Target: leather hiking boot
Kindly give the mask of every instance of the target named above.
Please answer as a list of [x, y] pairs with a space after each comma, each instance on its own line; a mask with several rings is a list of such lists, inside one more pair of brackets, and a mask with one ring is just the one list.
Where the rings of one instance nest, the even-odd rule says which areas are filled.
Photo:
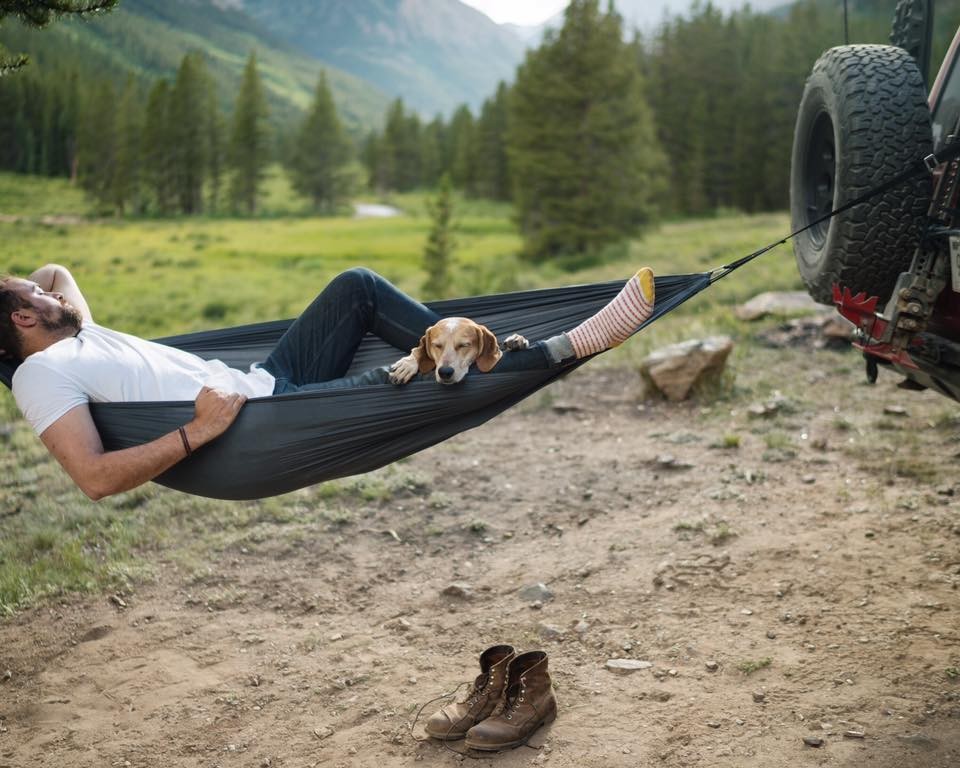
[[465, 746], [472, 749], [484, 751], [499, 751], [524, 744], [542, 724], [551, 722], [556, 718], [557, 706], [547, 668], [548, 662], [546, 653], [542, 651], [532, 651], [517, 656], [511, 661], [507, 670], [507, 683], [503, 698], [495, 712], [489, 717], [471, 728], [466, 735]]
[[487, 649], [480, 656], [481, 674], [476, 678], [465, 700], [447, 705], [430, 717], [425, 726], [428, 735], [439, 740], [455, 740], [462, 739], [469, 729], [492, 713], [501, 699], [505, 683], [508, 664], [516, 656], [514, 648], [508, 645], [498, 645]]

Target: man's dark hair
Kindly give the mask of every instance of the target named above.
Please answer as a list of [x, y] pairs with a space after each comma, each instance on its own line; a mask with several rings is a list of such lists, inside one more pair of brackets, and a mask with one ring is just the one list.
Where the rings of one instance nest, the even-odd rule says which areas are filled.
[[0, 274], [0, 351], [0, 359], [22, 361], [22, 342], [20, 333], [11, 318], [11, 314], [19, 309], [29, 308], [29, 304], [23, 300], [19, 294], [10, 288], [7, 284], [10, 276]]

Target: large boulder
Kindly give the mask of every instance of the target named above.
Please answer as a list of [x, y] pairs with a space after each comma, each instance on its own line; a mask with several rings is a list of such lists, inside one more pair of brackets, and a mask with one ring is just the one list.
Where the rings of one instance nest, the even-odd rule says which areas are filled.
[[689, 396], [695, 385], [721, 375], [725, 367], [726, 361], [734, 345], [732, 340], [725, 336], [717, 336], [704, 339], [695, 339], [671, 345], [654, 351], [641, 362], [640, 371], [649, 387], [662, 394], [672, 401], [681, 401]]

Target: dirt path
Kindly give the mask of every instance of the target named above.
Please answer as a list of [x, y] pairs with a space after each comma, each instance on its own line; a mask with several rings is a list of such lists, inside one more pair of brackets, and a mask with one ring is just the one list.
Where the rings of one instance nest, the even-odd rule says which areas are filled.
[[[389, 470], [411, 477], [407, 491], [380, 499], [344, 499], [344, 516], [324, 528], [277, 525], [276, 536], [223, 552], [199, 580], [161, 563], [158, 581], [124, 597], [125, 609], [104, 597], [48, 607], [0, 624], [0, 670], [13, 673], [0, 687], [0, 768], [112, 766], [391, 766], [463, 762], [436, 743], [414, 741], [408, 729], [417, 706], [476, 674], [477, 654], [495, 642], [548, 650], [560, 710], [559, 719], [524, 748], [485, 759], [498, 765], [722, 767], [852, 766], [945, 768], [960, 764], [960, 632], [957, 589], [960, 582], [960, 485], [955, 472], [960, 433], [956, 405], [928, 393], [902, 393], [888, 375], [873, 389], [860, 384], [855, 354], [760, 352], [752, 356], [758, 373], [740, 377], [751, 393], [710, 406], [639, 403], [635, 373], [589, 369], [554, 387], [535, 402]], [[771, 376], [782, 383], [785, 396], [765, 419], [748, 413]], [[603, 669], [608, 658], [648, 659], [654, 668], [622, 677]], [[540, 581], [555, 595], [537, 608], [517, 596], [518, 589]], [[442, 590], [454, 581], [469, 584], [469, 597], [443, 597]], [[805, 746], [804, 737], [820, 738], [822, 747]]]

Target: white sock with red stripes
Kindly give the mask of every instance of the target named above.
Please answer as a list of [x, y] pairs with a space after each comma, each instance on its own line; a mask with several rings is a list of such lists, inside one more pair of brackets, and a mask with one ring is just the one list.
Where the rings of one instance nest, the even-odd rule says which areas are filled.
[[617, 346], [628, 338], [653, 312], [655, 293], [653, 271], [645, 266], [633, 276], [615, 298], [596, 314], [565, 334], [569, 340], [574, 354], [577, 359]]

